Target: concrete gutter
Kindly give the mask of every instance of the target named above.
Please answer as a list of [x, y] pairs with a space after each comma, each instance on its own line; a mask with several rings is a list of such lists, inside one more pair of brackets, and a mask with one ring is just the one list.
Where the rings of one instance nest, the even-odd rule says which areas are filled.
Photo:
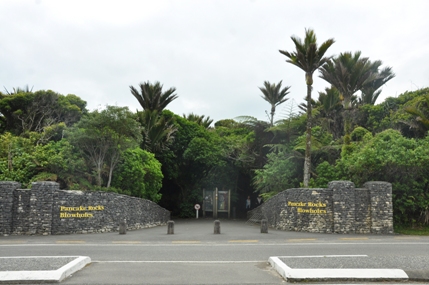
[[[5, 265], [0, 268], [6, 267], [8, 271], [0, 271], [0, 284], [46, 283], [58, 283], [74, 273], [85, 267], [86, 265], [91, 263], [91, 259], [86, 256], [60, 256], [62, 257], [54, 256], [32, 256], [28, 257], [0, 257], [0, 263]], [[31, 267], [38, 264], [41, 261], [53, 261], [57, 264], [63, 265], [61, 267], [55, 270], [43, 270], [43, 265], [41, 270], [21, 270], [19, 269]], [[15, 269], [11, 268], [15, 267]]]

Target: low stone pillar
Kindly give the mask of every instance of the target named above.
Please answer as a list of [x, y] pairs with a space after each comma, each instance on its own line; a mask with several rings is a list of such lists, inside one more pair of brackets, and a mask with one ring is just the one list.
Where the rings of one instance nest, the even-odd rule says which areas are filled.
[[268, 233], [268, 223], [267, 219], [262, 219], [261, 222], [261, 233]]
[[41, 181], [39, 182], [33, 182], [32, 184], [30, 198], [30, 214], [28, 219], [29, 225], [28, 230], [30, 234], [43, 235], [51, 235], [52, 231], [53, 217], [53, 207], [54, 199], [53, 201], [54, 192], [59, 191], [59, 184], [55, 182], [49, 181]]
[[119, 224], [119, 234], [126, 234], [126, 227], [127, 229], [126, 219], [123, 219]]
[[167, 222], [168, 230], [167, 229], [167, 234], [174, 234], [174, 221], [171, 220]]
[[14, 201], [13, 198], [13, 194], [15, 190], [21, 187], [21, 184], [17, 182], [7, 181], [0, 181], [0, 199], [1, 203], [0, 210], [0, 235], [4, 235], [6, 236], [12, 233], [12, 227], [14, 215], [13, 208]]
[[363, 187], [370, 191], [370, 205], [371, 213], [370, 211], [371, 223], [371, 233], [378, 234], [393, 234], [393, 215], [392, 192], [392, 187], [391, 183], [385, 182], [371, 181], [365, 183]]
[[334, 220], [333, 231], [334, 233], [345, 234], [355, 233], [355, 186], [353, 182], [349, 181], [333, 181], [328, 183], [328, 189], [332, 191], [333, 213], [333, 222]]
[[214, 234], [220, 234], [220, 222], [219, 220], [215, 220], [214, 223]]

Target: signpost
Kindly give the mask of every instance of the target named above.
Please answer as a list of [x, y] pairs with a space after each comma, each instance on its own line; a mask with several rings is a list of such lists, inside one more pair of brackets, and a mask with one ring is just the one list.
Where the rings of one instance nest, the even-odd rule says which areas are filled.
[[195, 204], [194, 208], [196, 211], [196, 219], [198, 219], [198, 212], [200, 208], [200, 205], [199, 204]]

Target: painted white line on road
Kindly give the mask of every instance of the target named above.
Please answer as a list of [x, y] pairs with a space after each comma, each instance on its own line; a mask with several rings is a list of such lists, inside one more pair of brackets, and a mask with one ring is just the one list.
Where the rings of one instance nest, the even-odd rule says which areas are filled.
[[369, 240], [368, 237], [346, 237], [344, 238], [339, 238], [339, 240]]
[[230, 240], [227, 242], [232, 243], [256, 243], [260, 241], [258, 240]]
[[12, 256], [8, 257], [0, 257], [0, 259], [11, 259], [15, 258], [15, 259], [32, 258], [63, 258], [76, 258], [79, 256]]
[[178, 241], [173, 241], [170, 243], [175, 244], [198, 244], [202, 242], [198, 240], [180, 240]]
[[335, 257], [368, 257], [368, 255], [314, 255], [312, 256], [278, 256], [278, 258], [318, 258]]
[[287, 247], [306, 246], [336, 246], [359, 245], [367, 246], [368, 245], [429, 245], [429, 242], [360, 242], [352, 242], [318, 243], [247, 243], [219, 243], [209, 242], [205, 243], [185, 244], [172, 244], [170, 240], [168, 243], [157, 243], [155, 244], [151, 243], [131, 244], [107, 243], [103, 244], [97, 243], [63, 243], [59, 244], [55, 243], [51, 244], [33, 244], [29, 243], [25, 244], [0, 244], [0, 248], [3, 247], [72, 247], [116, 247], [120, 246], [149, 247], [169, 247], [200, 246], [204, 247], [208, 245], [216, 247], [229, 246], [235, 246], [233, 247], [242, 246], [276, 246], [274, 247], [283, 246]]
[[92, 263], [194, 263], [213, 264], [225, 264], [244, 263], [257, 263], [266, 262], [266, 260], [242, 261], [173, 261], [170, 260], [166, 261], [92, 261]]
[[57, 240], [56, 243], [59, 244], [81, 244], [86, 243], [85, 241], [81, 240]]

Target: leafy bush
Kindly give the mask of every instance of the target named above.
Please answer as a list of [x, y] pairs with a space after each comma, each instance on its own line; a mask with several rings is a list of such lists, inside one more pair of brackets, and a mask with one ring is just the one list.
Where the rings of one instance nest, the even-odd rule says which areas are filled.
[[419, 222], [423, 222], [421, 216], [427, 214], [429, 195], [429, 149], [429, 137], [420, 140], [410, 139], [403, 136], [397, 131], [393, 130], [387, 130], [376, 135], [371, 139], [361, 145], [346, 157], [342, 158], [337, 167], [342, 168], [344, 175], [354, 182], [357, 186], [362, 184], [367, 181], [387, 181], [391, 183], [393, 188], [394, 217], [396, 222], [409, 224]]
[[112, 185], [117, 188], [122, 189], [122, 193], [151, 200], [157, 202], [161, 199], [161, 195], [159, 192], [162, 186], [163, 175], [161, 171], [161, 163], [155, 158], [154, 154], [150, 153], [139, 148], [125, 150], [123, 157], [123, 161], [119, 166], [113, 177]]

